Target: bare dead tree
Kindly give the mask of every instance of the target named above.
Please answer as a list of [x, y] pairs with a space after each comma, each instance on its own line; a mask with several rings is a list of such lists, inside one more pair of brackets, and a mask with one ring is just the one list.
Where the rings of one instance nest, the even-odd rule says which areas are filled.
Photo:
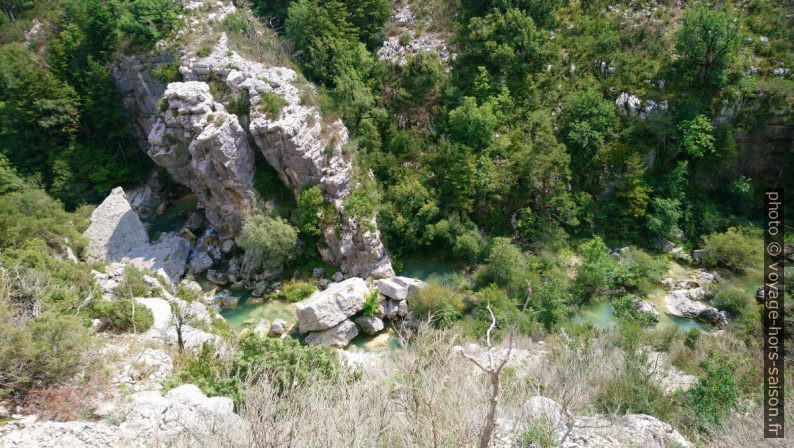
[[498, 406], [501, 388], [501, 373], [511, 357], [514, 346], [515, 337], [520, 323], [523, 319], [532, 294], [531, 283], [527, 281], [527, 297], [519, 316], [513, 324], [509, 333], [507, 353], [501, 359], [495, 360], [493, 350], [494, 349], [491, 336], [493, 331], [496, 327], [496, 318], [489, 303], [487, 309], [491, 318], [491, 323], [486, 333], [487, 357], [487, 363], [483, 363], [474, 356], [461, 352], [464, 357], [473, 363], [488, 376], [491, 388], [488, 411], [481, 432], [479, 444], [479, 448], [489, 448], [496, 426], [496, 414]]

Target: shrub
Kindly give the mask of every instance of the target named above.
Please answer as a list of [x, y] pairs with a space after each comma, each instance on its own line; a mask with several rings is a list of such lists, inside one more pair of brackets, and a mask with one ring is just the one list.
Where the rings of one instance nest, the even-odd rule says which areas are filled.
[[0, 301], [0, 341], [4, 341], [0, 346], [0, 397], [12, 392], [25, 391], [35, 384], [39, 387], [46, 387], [71, 378], [80, 371], [85, 352], [92, 340], [90, 330], [86, 328], [78, 317], [50, 312], [46, 312], [29, 321], [25, 321], [16, 316], [8, 305]]
[[280, 218], [268, 216], [261, 212], [253, 212], [246, 217], [240, 237], [240, 244], [243, 248], [258, 251], [259, 256], [255, 264], [269, 268], [275, 268], [281, 265], [293, 257], [297, 241], [297, 231], [290, 224]]
[[362, 316], [371, 317], [376, 315], [381, 312], [380, 307], [378, 301], [380, 295], [379, 291], [375, 290], [366, 296], [362, 312]]
[[279, 95], [271, 92], [263, 92], [260, 96], [260, 102], [258, 106], [259, 111], [266, 114], [268, 118], [272, 120], [277, 118], [282, 108], [289, 103]]
[[454, 321], [460, 319], [465, 308], [462, 296], [458, 292], [434, 282], [429, 282], [425, 287], [412, 293], [408, 300], [412, 311], [416, 314], [423, 317], [431, 317], [435, 325], [440, 328], [447, 328], [451, 326]]
[[480, 254], [482, 242], [482, 238], [476, 230], [474, 231], [469, 231], [456, 237], [453, 252], [456, 256], [470, 263], [476, 262]]
[[166, 85], [173, 82], [177, 82], [182, 80], [182, 76], [179, 70], [179, 66], [176, 64], [170, 63], [172, 64], [162, 64], [155, 66], [152, 70], [152, 74], [157, 80]]
[[277, 292], [278, 297], [291, 302], [298, 302], [310, 296], [316, 290], [316, 286], [314, 284], [299, 280], [291, 280], [283, 284], [281, 291]]
[[616, 286], [623, 286], [628, 290], [642, 294], [646, 294], [658, 285], [662, 278], [669, 268], [669, 259], [662, 257], [656, 258], [637, 248], [632, 248], [630, 252], [621, 258], [617, 264], [615, 272], [615, 280]]
[[726, 357], [717, 355], [713, 352], [709, 352], [708, 357], [699, 365], [703, 371], [698, 381], [687, 393], [690, 405], [699, 419], [698, 429], [705, 431], [711, 426], [719, 426], [724, 418], [732, 408], [736, 406], [738, 399], [737, 387], [734, 375], [734, 367]]
[[704, 263], [710, 267], [715, 267], [719, 266], [734, 270], [740, 270], [746, 267], [755, 265], [759, 259], [761, 242], [741, 232], [735, 228], [731, 228], [726, 231], [721, 233], [713, 233], [705, 237], [703, 248], [705, 252]]
[[612, 304], [615, 310], [615, 314], [618, 318], [637, 322], [646, 327], [654, 325], [657, 320], [653, 314], [649, 313], [643, 313], [637, 312], [636, 308], [638, 303], [641, 299], [635, 296], [629, 295], [625, 295], [612, 300]]
[[606, 247], [603, 241], [600, 237], [596, 236], [591, 240], [581, 245], [580, 250], [583, 259], [577, 274], [576, 287], [580, 300], [584, 302], [588, 301], [594, 296], [603, 296], [607, 294], [612, 286], [612, 282], [615, 269], [615, 261], [607, 255]]
[[136, 303], [134, 299], [128, 298], [123, 298], [112, 301], [100, 300], [94, 301], [92, 306], [94, 317], [101, 319], [107, 324], [109, 330], [119, 332], [128, 332], [133, 331], [140, 333], [147, 331], [153, 325], [154, 321], [153, 313], [148, 307]]
[[153, 293], [152, 288], [144, 279], [146, 272], [133, 266], [129, 265], [124, 267], [124, 279], [113, 290], [113, 294], [118, 298], [125, 298], [130, 299], [136, 297], [148, 297]]
[[739, 288], [731, 287], [726, 287], [718, 290], [712, 302], [713, 306], [721, 310], [725, 310], [733, 316], [738, 317], [747, 312], [752, 300], [752, 296]]
[[684, 341], [684, 345], [690, 349], [694, 351], [697, 347], [698, 342], [700, 338], [701, 332], [696, 328], [691, 328], [686, 334]]
[[298, 226], [299, 230], [304, 237], [316, 238], [322, 235], [322, 229], [320, 226], [320, 219], [319, 215], [324, 212], [324, 208], [325, 200], [319, 187], [315, 186], [304, 189], [300, 192], [297, 199]]
[[481, 285], [486, 285], [490, 283], [494, 283], [506, 290], [513, 297], [520, 297], [525, 289], [525, 282], [528, 277], [528, 265], [526, 260], [519, 248], [512, 244], [508, 238], [498, 237], [493, 240], [486, 263], [477, 275], [477, 283]]
[[280, 392], [285, 392], [312, 379], [332, 379], [337, 377], [339, 373], [339, 365], [335, 352], [325, 347], [303, 346], [295, 339], [276, 339], [263, 337], [250, 332], [238, 343], [242, 354], [236, 366], [238, 372], [244, 376], [249, 373], [266, 375]]
[[178, 19], [178, 7], [172, 0], [132, 0], [126, 4], [126, 12], [122, 15], [119, 26], [121, 30], [134, 46], [147, 49], [154, 45], [157, 41], [164, 38], [173, 28], [176, 24]]

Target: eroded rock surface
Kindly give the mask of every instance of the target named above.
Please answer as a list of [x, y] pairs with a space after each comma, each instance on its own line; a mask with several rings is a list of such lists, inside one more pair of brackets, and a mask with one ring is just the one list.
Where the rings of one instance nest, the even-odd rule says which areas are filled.
[[126, 262], [140, 269], [145, 269], [161, 274], [173, 283], [177, 283], [185, 271], [187, 258], [189, 251], [189, 242], [172, 233], [162, 234], [156, 242], [149, 243], [146, 229], [137, 214], [131, 207], [122, 188], [117, 186], [110, 194], [91, 214], [91, 223], [84, 233], [89, 241], [86, 251], [86, 261]]
[[298, 303], [296, 308], [299, 330], [304, 333], [330, 329], [362, 310], [365, 302], [366, 296], [370, 291], [364, 279], [353, 277], [342, 282], [329, 285], [326, 290], [316, 292], [309, 298]]
[[259, 197], [252, 184], [254, 165], [254, 154], [248, 144], [248, 137], [235, 115], [227, 113], [225, 107], [214, 100], [206, 83], [190, 81], [169, 84], [163, 98], [166, 109], [149, 133], [148, 140], [150, 147], [147, 154], [159, 165], [165, 167], [174, 179], [192, 190], [205, 210], [210, 225], [224, 237], [234, 236], [242, 229], [243, 214], [255, 204]]
[[94, 422], [79, 421], [67, 422], [38, 422], [21, 428], [14, 423], [0, 426], [0, 445], [9, 448], [49, 447], [56, 448], [101, 447], [202, 446], [210, 436], [222, 431], [228, 434], [236, 434], [240, 443], [244, 442], [249, 427], [233, 410], [233, 401], [225, 397], [206, 397], [198, 387], [189, 384], [177, 387], [163, 396], [154, 391], [145, 391], [132, 394], [128, 400], [119, 400], [117, 406], [108, 408], [107, 417], [120, 422], [117, 426], [104, 421]]
[[148, 244], [148, 237], [145, 228], [138, 215], [131, 207], [122, 188], [118, 187], [113, 189], [108, 197], [92, 212], [91, 223], [84, 233], [89, 242], [85, 250], [87, 261], [121, 261], [126, 254], [140, 246]]

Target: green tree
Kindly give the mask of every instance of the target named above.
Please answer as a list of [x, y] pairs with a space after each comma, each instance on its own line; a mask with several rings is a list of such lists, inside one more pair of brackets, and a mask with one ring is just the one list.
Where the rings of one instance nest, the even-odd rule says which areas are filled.
[[451, 137], [457, 141], [476, 149], [482, 149], [488, 146], [493, 140], [493, 133], [497, 125], [497, 119], [493, 112], [491, 105], [488, 103], [478, 106], [475, 98], [471, 97], [464, 97], [462, 105], [449, 112], [449, 119], [450, 133]]
[[724, 82], [726, 69], [730, 66], [733, 57], [739, 47], [741, 41], [739, 20], [732, 12], [717, 10], [703, 2], [690, 7], [684, 12], [683, 24], [677, 35], [676, 49], [681, 56], [682, 60], [681, 67], [702, 85], [719, 86]]
[[477, 282], [482, 285], [487, 285], [493, 283], [503, 288], [513, 297], [522, 297], [526, 287], [525, 281], [529, 278], [529, 269], [527, 261], [520, 249], [513, 244], [508, 238], [498, 237], [492, 241], [489, 253], [485, 264], [478, 273]]
[[680, 202], [674, 198], [670, 198], [654, 197], [650, 203], [650, 211], [646, 217], [646, 225], [651, 236], [659, 238], [669, 238], [677, 227], [682, 215], [680, 207]]
[[618, 191], [618, 195], [623, 205], [621, 208], [623, 214], [636, 219], [642, 218], [646, 215], [646, 211], [650, 198], [651, 189], [647, 184], [644, 179], [646, 167], [639, 154], [634, 153], [627, 158], [624, 172], [621, 177], [621, 184]]
[[605, 296], [611, 288], [615, 266], [615, 262], [608, 255], [606, 246], [603, 241], [598, 235], [580, 246], [580, 252], [582, 259], [581, 264], [577, 272], [576, 285], [576, 289], [580, 301], [587, 302], [593, 298]]
[[512, 87], [524, 82], [526, 75], [537, 72], [543, 65], [547, 57], [542, 50], [543, 34], [536, 27], [532, 18], [522, 10], [512, 8], [505, 11], [494, 10], [485, 16], [472, 18], [457, 36], [460, 52], [455, 61], [455, 65], [467, 81], [458, 83], [461, 85], [470, 85], [477, 73], [475, 69], [480, 66], [485, 67], [489, 73], [503, 77], [508, 81], [508, 85]]
[[[560, 116], [560, 135], [571, 156], [571, 167], [574, 172], [581, 173], [591, 173], [598, 172], [596, 163], [598, 153], [612, 135], [617, 118], [614, 106], [595, 90], [589, 89], [581, 92], [572, 94], [565, 99], [563, 109]], [[586, 184], [588, 180], [592, 180], [596, 176], [580, 176], [577, 181], [578, 184]]]
[[344, 3], [334, 0], [321, 3], [316, 0], [298, 0], [290, 4], [285, 24], [285, 34], [292, 42], [298, 52], [298, 59], [305, 73], [313, 79], [327, 85], [332, 85], [336, 78], [348, 71], [364, 73], [371, 64], [371, 57], [364, 46], [358, 41], [357, 30], [351, 23], [350, 15]]
[[325, 200], [319, 187], [315, 186], [304, 189], [300, 192], [297, 199], [297, 214], [298, 228], [301, 233], [307, 237], [312, 238], [316, 238], [322, 235], [322, 230], [320, 220], [320, 215], [324, 210]]
[[439, 145], [436, 163], [438, 175], [434, 179], [439, 195], [440, 202], [447, 210], [460, 212], [465, 215], [471, 211], [473, 206], [476, 180], [476, 160], [470, 147], [462, 145], [443, 142]]
[[682, 121], [679, 125], [679, 129], [682, 134], [682, 144], [687, 154], [694, 158], [701, 158], [714, 152], [714, 144], [715, 140], [713, 132], [713, 127], [711, 123], [705, 115], [701, 114], [690, 120]]
[[261, 212], [256, 211], [249, 214], [245, 219], [240, 237], [240, 246], [246, 249], [254, 251], [256, 264], [268, 268], [277, 268], [289, 260], [294, 256], [297, 239], [297, 232], [290, 224], [280, 218], [268, 216]]
[[133, 46], [142, 49], [149, 49], [159, 40], [164, 39], [177, 23], [179, 10], [177, 4], [169, 0], [132, 0], [126, 5], [125, 12], [121, 18], [119, 28], [131, 42]]
[[548, 241], [558, 239], [562, 236], [558, 231], [561, 226], [578, 226], [576, 207], [568, 190], [568, 185], [571, 180], [570, 157], [561, 143], [557, 139], [554, 132], [553, 119], [547, 111], [537, 111], [530, 116], [526, 133], [519, 133], [512, 138], [509, 156], [514, 162], [518, 177], [518, 186], [512, 192], [513, 203], [524, 205], [518, 212], [518, 224], [523, 237], [529, 240], [544, 240]]
[[737, 405], [739, 399], [735, 377], [734, 366], [726, 357], [717, 355], [711, 350], [706, 359], [699, 364], [703, 371], [698, 381], [687, 393], [691, 405], [699, 421], [698, 429], [705, 431], [714, 426], [719, 426], [729, 411]]
[[380, 46], [383, 42], [383, 30], [384, 24], [389, 17], [390, 9], [388, 0], [348, 0], [344, 2], [349, 12], [351, 24], [357, 28], [359, 40], [365, 44], [368, 49], [373, 50]]

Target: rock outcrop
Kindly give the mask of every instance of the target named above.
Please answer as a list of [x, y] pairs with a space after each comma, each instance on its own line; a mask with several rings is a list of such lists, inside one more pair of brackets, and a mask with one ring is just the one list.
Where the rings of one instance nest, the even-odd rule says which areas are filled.
[[[233, 238], [239, 230], [241, 213], [256, 202], [258, 195], [250, 183], [255, 163], [247, 141], [253, 140], [282, 181], [296, 192], [310, 186], [318, 186], [337, 211], [339, 224], [324, 232], [326, 245], [321, 252], [325, 260], [338, 265], [351, 275], [379, 277], [393, 275], [391, 263], [373, 218], [348, 216], [344, 203], [355, 187], [352, 161], [341, 151], [348, 141], [347, 129], [339, 119], [333, 122], [323, 119], [318, 108], [303, 101], [315, 89], [289, 68], [267, 66], [240, 56], [228, 46], [226, 36], [222, 34], [219, 42], [207, 57], [199, 57], [190, 52], [180, 55], [179, 70], [186, 82], [172, 83], [162, 90], [148, 73], [147, 64], [164, 64], [161, 58], [130, 57], [122, 58], [115, 73], [117, 82], [125, 94], [125, 102], [136, 115], [139, 130], [149, 136], [142, 145], [157, 164], [166, 168], [176, 181], [189, 187], [197, 195], [211, 226], [218, 230], [224, 240]], [[186, 36], [198, 29], [207, 28], [236, 8], [230, 3], [220, 1], [202, 6], [202, 13], [191, 17], [191, 23], [180, 33]], [[216, 85], [224, 98], [210, 96], [209, 83]]]
[[357, 277], [353, 277], [342, 282], [329, 285], [326, 290], [316, 292], [309, 298], [298, 303], [296, 307], [299, 331], [303, 333], [327, 330], [336, 326], [363, 309], [366, 297], [370, 290], [365, 281]]
[[426, 28], [426, 24], [420, 24], [410, 5], [406, 3], [394, 11], [391, 20], [393, 27], [392, 35], [386, 38], [378, 52], [378, 57], [382, 60], [386, 60], [399, 65], [405, 64], [409, 56], [421, 52], [429, 52], [436, 53], [444, 64], [449, 64], [457, 56], [448, 46], [446, 37], [440, 33], [422, 32], [417, 31], [418, 27]]
[[104, 417], [121, 422], [117, 425], [111, 425], [105, 421], [91, 422], [82, 421], [64, 422], [37, 422], [23, 428], [13, 423], [0, 427], [0, 445], [9, 448], [48, 447], [61, 448], [96, 447], [201, 446], [209, 437], [222, 431], [228, 434], [236, 434], [238, 443], [245, 443], [249, 429], [244, 420], [234, 413], [232, 400], [225, 397], [206, 397], [197, 386], [188, 384], [177, 387], [163, 396], [154, 391], [146, 391], [133, 394], [126, 400], [119, 400], [116, 406], [109, 406]]
[[140, 246], [148, 244], [148, 238], [146, 230], [138, 215], [131, 207], [122, 188], [118, 187], [112, 190], [110, 194], [92, 213], [89, 226], [84, 233], [89, 242], [85, 250], [86, 259], [90, 262], [97, 261], [121, 261], [126, 254]]
[[152, 128], [148, 136], [150, 146], [148, 153], [154, 162], [165, 168], [175, 180], [191, 189], [206, 212], [206, 217], [211, 226], [224, 237], [234, 236], [241, 230], [243, 216], [260, 198], [253, 186], [254, 154], [248, 144], [248, 137], [235, 115], [228, 113], [222, 104], [215, 102], [206, 83], [190, 81], [169, 84], [162, 100], [166, 110]]
[[310, 345], [327, 346], [342, 348], [348, 345], [350, 341], [358, 335], [358, 328], [351, 320], [343, 320], [342, 322], [330, 328], [320, 331], [310, 333], [305, 337], [305, 342]]
[[668, 313], [676, 316], [697, 319], [710, 324], [720, 326], [728, 325], [728, 313], [719, 310], [703, 302], [707, 296], [707, 285], [715, 280], [715, 275], [704, 271], [695, 271], [693, 275], [695, 279], [682, 280], [676, 281], [670, 278], [663, 279], [663, 284], [671, 290], [664, 298]]
[[[552, 431], [555, 446], [560, 446], [564, 448], [595, 448], [636, 446], [646, 448], [666, 448], [672, 446], [687, 448], [694, 446], [670, 425], [652, 416], [643, 414], [630, 414], [612, 418], [602, 415], [587, 416], [569, 415], [556, 401], [540, 396], [530, 397], [524, 405], [524, 410], [529, 419], [539, 425], [545, 425]], [[513, 420], [499, 419], [495, 447], [513, 447], [519, 440], [526, 425]], [[561, 441], [567, 433], [564, 442]]]
[[177, 283], [185, 271], [187, 257], [189, 252], [189, 243], [184, 239], [172, 233], [162, 234], [156, 242], [149, 243], [146, 230], [138, 215], [131, 207], [122, 188], [117, 186], [110, 194], [92, 213], [89, 226], [84, 233], [89, 242], [85, 252], [87, 261], [125, 262], [141, 269], [145, 269], [161, 274], [173, 283]]

